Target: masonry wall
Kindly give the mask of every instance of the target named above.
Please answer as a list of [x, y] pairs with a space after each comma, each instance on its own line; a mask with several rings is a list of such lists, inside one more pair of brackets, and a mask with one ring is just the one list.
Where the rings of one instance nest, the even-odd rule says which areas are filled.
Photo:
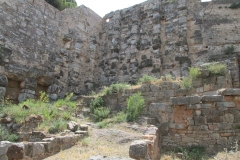
[[10, 90], [6, 91], [11, 99], [16, 101], [15, 97], [11, 95], [14, 91], [19, 92], [19, 88], [21, 89], [22, 97], [32, 97], [36, 96], [39, 89], [43, 91], [47, 91], [51, 94], [55, 94], [53, 98], [63, 95], [67, 92], [73, 92], [79, 94], [89, 90], [93, 86], [95, 69], [95, 61], [98, 48], [98, 34], [101, 29], [101, 17], [88, 8], [83, 6], [73, 9], [68, 9], [61, 12], [47, 3], [43, 0], [34, 1], [34, 0], [11, 1], [7, 0], [0, 0], [0, 20], [1, 24], [0, 31], [0, 44], [3, 51], [0, 61], [0, 74], [6, 75], [9, 81], [15, 81], [15, 83], [33, 83], [32, 87], [22, 87], [15, 87], [9, 86]]
[[[135, 81], [144, 74], [151, 75], [158, 77], [169, 74], [176, 77], [188, 75], [188, 67], [201, 65], [206, 62], [219, 61], [226, 63], [229, 66], [235, 87], [239, 86], [238, 67], [237, 61], [240, 48], [239, 30], [240, 20], [238, 15], [239, 11], [228, 8], [234, 0], [229, 1], [225, 0], [214, 2], [201, 3], [197, 0], [179, 0], [175, 1], [163, 0], [149, 0], [145, 2], [122, 10], [109, 13], [103, 19], [103, 29], [101, 33], [101, 48], [99, 66], [100, 81], [106, 84], [116, 82], [130, 82]], [[224, 48], [232, 45], [236, 47], [235, 53], [228, 55], [223, 53]]]

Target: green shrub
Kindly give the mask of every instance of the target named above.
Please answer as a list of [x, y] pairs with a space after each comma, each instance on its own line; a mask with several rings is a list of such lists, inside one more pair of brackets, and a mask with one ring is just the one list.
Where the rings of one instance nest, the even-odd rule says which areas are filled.
[[190, 146], [192, 147], [184, 148], [180, 148], [180, 150], [183, 154], [184, 159], [191, 160], [204, 160], [205, 154], [206, 154], [205, 149], [204, 147], [200, 146]]
[[103, 106], [104, 102], [102, 98], [103, 97], [96, 97], [96, 98], [91, 100], [90, 107], [92, 113], [96, 108], [104, 107]]
[[110, 111], [110, 110], [111, 109], [102, 107], [100, 108], [95, 108], [93, 112], [93, 114], [95, 122], [99, 122], [103, 120], [104, 119], [108, 118]]
[[17, 142], [19, 138], [19, 136], [15, 134], [9, 134], [7, 138], [7, 141], [13, 142]]
[[145, 106], [145, 101], [143, 97], [141, 96], [141, 92], [137, 92], [139, 93], [134, 94], [128, 98], [127, 97], [127, 102], [126, 119], [128, 121], [133, 121], [137, 119], [141, 114], [142, 113]]
[[223, 49], [224, 53], [229, 55], [235, 53], [233, 52], [237, 49], [232, 45], [230, 46], [229, 46]]
[[200, 69], [197, 67], [190, 67], [189, 70], [189, 76], [193, 79], [197, 79], [200, 74]]
[[180, 87], [183, 89], [191, 89], [192, 87], [192, 78], [190, 77], [184, 77], [182, 81], [180, 83]]
[[104, 128], [108, 127], [117, 123], [126, 122], [126, 113], [122, 112], [118, 112], [117, 115], [113, 115], [112, 118], [105, 119], [102, 121], [98, 123], [97, 124], [98, 128]]
[[144, 76], [138, 80], [139, 85], [140, 84], [150, 82], [154, 82], [159, 79], [156, 78], [151, 76], [146, 75], [142, 75]]
[[58, 133], [66, 129], [67, 129], [67, 121], [64, 120], [64, 119], [58, 118], [60, 119], [57, 119], [53, 121], [52, 121], [51, 125], [48, 130], [49, 133], [52, 134]]
[[9, 132], [5, 127], [0, 124], [0, 141], [7, 141], [14, 142], [18, 141], [19, 138], [18, 135], [9, 133]]
[[231, 4], [229, 8], [233, 9], [237, 9], [240, 8], [240, 1], [238, 0], [238, 1]]
[[225, 64], [219, 63], [212, 63], [206, 66], [204, 67], [209, 70], [211, 75], [225, 76], [227, 68]]
[[130, 85], [129, 85], [125, 83], [115, 83], [117, 84], [113, 84], [108, 87], [104, 87], [104, 89], [102, 91], [102, 95], [108, 95], [113, 93], [117, 93], [125, 91]]

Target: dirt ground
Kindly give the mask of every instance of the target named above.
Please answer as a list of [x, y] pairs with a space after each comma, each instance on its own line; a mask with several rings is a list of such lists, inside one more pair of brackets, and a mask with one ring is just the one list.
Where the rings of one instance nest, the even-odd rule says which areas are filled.
[[[141, 131], [144, 130], [143, 126], [135, 126], [137, 125], [130, 126], [125, 123], [123, 124], [104, 129], [98, 129], [95, 127], [90, 126], [89, 129], [89, 137], [87, 137], [82, 140], [76, 145], [69, 149], [62, 151], [57, 154], [47, 158], [44, 160], [87, 160], [92, 156], [99, 156], [99, 155], [111, 157], [114, 156], [124, 157], [128, 158], [129, 156], [128, 155], [129, 147], [132, 141], [139, 139], [141, 139], [142, 133]], [[138, 128], [135, 131], [134, 128]]]

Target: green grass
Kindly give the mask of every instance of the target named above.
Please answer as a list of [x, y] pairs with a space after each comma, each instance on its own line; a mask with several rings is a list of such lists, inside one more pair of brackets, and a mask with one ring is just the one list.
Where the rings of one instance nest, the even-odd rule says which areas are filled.
[[197, 79], [200, 74], [200, 68], [196, 67], [190, 67], [189, 70], [189, 76], [193, 79]]
[[117, 84], [113, 84], [108, 87], [104, 87], [104, 88], [101, 93], [103, 94], [101, 95], [106, 95], [114, 93], [124, 92], [126, 89], [130, 87], [131, 86], [126, 83], [115, 83]]
[[126, 113], [124, 112], [118, 112], [117, 115], [110, 115], [113, 117], [106, 119], [105, 119], [102, 121], [97, 123], [98, 128], [104, 128], [112, 126], [112, 125], [124, 122], [126, 122]]
[[184, 159], [191, 160], [202, 160], [206, 159], [204, 158], [206, 154], [205, 149], [204, 147], [200, 146], [190, 146], [192, 147], [183, 148], [181, 147], [179, 148], [180, 150], [183, 154]]
[[149, 76], [147, 75], [143, 75], [143, 77], [141, 77], [138, 81], [139, 85], [140, 84], [151, 82], [154, 82], [158, 80], [156, 77]]
[[94, 109], [93, 113], [94, 119], [95, 122], [99, 122], [103, 120], [104, 119], [108, 118], [108, 117], [110, 113], [110, 109], [109, 108], [101, 107], [99, 108]]
[[225, 76], [226, 74], [227, 68], [225, 64], [219, 63], [212, 63], [203, 67], [208, 70], [209, 70], [211, 75], [221, 76]]
[[180, 87], [183, 89], [191, 89], [192, 87], [192, 78], [190, 77], [184, 77], [182, 81], [180, 83]]
[[[62, 124], [66, 124], [67, 121], [71, 119], [72, 115], [71, 114], [75, 112], [77, 110], [75, 101], [71, 101], [72, 94], [67, 95], [65, 99], [59, 99], [58, 101], [50, 103], [48, 100], [46, 93], [42, 93], [39, 100], [29, 99], [23, 102], [16, 105], [17, 104], [7, 104], [6, 106], [2, 107], [1, 108], [1, 113], [5, 113], [7, 114], [14, 119], [16, 123], [23, 123], [28, 116], [33, 115], [40, 115], [42, 116], [44, 121], [40, 126], [41, 129], [45, 129], [48, 130], [52, 125], [56, 126], [52, 128], [61, 128], [56, 131], [59, 131], [63, 129]], [[21, 108], [25, 105], [29, 107], [29, 109], [26, 109], [28, 110]], [[63, 108], [65, 110], [63, 111], [59, 110], [59, 108]], [[62, 127], [56, 127], [57, 125], [61, 126]]]
[[19, 138], [18, 135], [11, 133], [3, 126], [0, 124], [0, 141], [7, 141], [14, 142], [18, 141]]
[[145, 99], [141, 96], [141, 92], [137, 92], [139, 93], [134, 94], [128, 98], [127, 97], [127, 102], [126, 119], [128, 121], [133, 121], [137, 119], [142, 113], [145, 106]]

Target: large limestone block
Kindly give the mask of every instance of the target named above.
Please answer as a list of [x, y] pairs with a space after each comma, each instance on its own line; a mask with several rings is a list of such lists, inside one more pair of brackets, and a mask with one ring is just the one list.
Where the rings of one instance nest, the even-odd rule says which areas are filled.
[[131, 158], [138, 159], [144, 159], [146, 157], [147, 151], [147, 142], [142, 140], [137, 140], [133, 142], [132, 142], [129, 149], [129, 155]]
[[235, 96], [239, 96], [240, 94], [240, 89], [238, 88], [228, 88], [226, 89], [222, 89], [218, 90], [218, 94], [220, 95], [231, 96], [231, 95]]
[[9, 86], [8, 85], [8, 80], [6, 76], [5, 75], [1, 75], [0, 73], [0, 86], [5, 87]]
[[190, 96], [188, 97], [171, 97], [170, 99], [170, 103], [173, 105], [185, 105], [196, 104], [200, 102], [201, 101], [201, 97], [197, 96]]

